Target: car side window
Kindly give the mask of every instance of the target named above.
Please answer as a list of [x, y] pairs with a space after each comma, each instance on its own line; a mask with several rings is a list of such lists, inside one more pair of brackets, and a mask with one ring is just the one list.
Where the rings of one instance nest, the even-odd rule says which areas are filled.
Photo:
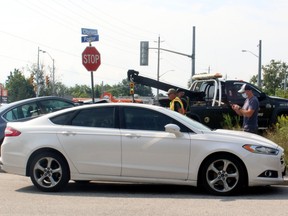
[[41, 110], [41, 112], [45, 114], [48, 113], [56, 111], [67, 108], [75, 106], [73, 104], [65, 101], [54, 99], [49, 99], [51, 100], [47, 100], [39, 101], [40, 106]]
[[83, 109], [72, 119], [71, 124], [71, 125], [78, 126], [93, 127], [110, 128], [114, 128], [115, 121], [114, 120], [114, 107], [99, 107], [97, 108]]
[[161, 131], [165, 131], [165, 125], [170, 124], [168, 123], [177, 124], [181, 129], [181, 131], [186, 132], [187, 128], [172, 118], [161, 113], [143, 108], [131, 107], [125, 107], [123, 110], [124, 115], [123, 116], [123, 123], [122, 128], [128, 129], [143, 130]]
[[31, 103], [18, 106], [12, 109], [6, 113], [3, 117], [8, 121], [15, 121], [27, 118], [31, 118], [36, 117], [40, 115], [39, 108], [35, 102]]
[[58, 115], [51, 118], [50, 117], [50, 121], [54, 123], [54, 124], [65, 125], [71, 125], [71, 120], [75, 114], [77, 112], [75, 111], [70, 111], [72, 112], [67, 112], [63, 114]]
[[[231, 85], [232, 84], [227, 85], [227, 95], [229, 100], [242, 99], [242, 100], [244, 99], [242, 95], [243, 94], [238, 92], [241, 88], [243, 84], [244, 83], [239, 82], [235, 82]], [[250, 86], [252, 87], [252, 91], [253, 93], [256, 97], [260, 97], [260, 95], [259, 91], [257, 91], [251, 84]]]

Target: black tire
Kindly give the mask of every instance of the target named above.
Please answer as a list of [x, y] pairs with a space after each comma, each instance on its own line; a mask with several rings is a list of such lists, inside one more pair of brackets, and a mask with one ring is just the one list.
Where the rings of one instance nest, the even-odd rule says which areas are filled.
[[36, 187], [40, 190], [46, 192], [56, 192], [63, 189], [68, 183], [70, 177], [69, 172], [69, 168], [67, 163], [63, 157], [56, 153], [50, 152], [42, 152], [34, 157], [31, 163], [29, 172], [31, 180]]
[[231, 155], [227, 154], [223, 154], [219, 155], [216, 155], [212, 157], [205, 161], [201, 170], [201, 181], [204, 189], [208, 192], [215, 195], [230, 195], [235, 194], [241, 190], [245, 185], [246, 174], [245, 169], [239, 159]]

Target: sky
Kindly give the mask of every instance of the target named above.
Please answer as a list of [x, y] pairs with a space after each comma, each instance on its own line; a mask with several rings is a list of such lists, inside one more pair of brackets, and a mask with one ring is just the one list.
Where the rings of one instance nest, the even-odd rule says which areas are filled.
[[[39, 62], [44, 65], [46, 73], [50, 73], [53, 58], [55, 65], [55, 78], [67, 86], [84, 85], [91, 86], [91, 75], [82, 64], [82, 53], [89, 43], [81, 43], [81, 28], [98, 29], [99, 41], [92, 43], [97, 49], [101, 55], [101, 64], [97, 71], [93, 72], [94, 84], [117, 84], [127, 77], [127, 70], [132, 69], [139, 71], [140, 75], [157, 79], [157, 49], [149, 49], [149, 66], [140, 66], [140, 41], [149, 41], [149, 48], [157, 48], [159, 37], [161, 48], [183, 53], [188, 55], [192, 55], [193, 27], [195, 27], [195, 73], [221, 73], [229, 79], [238, 79], [249, 81], [252, 76], [258, 74], [258, 43], [262, 40], [262, 65], [268, 65], [272, 59], [279, 61], [287, 62], [288, 39], [288, 1], [284, 0], [238, 0], [150, 0], [18, 0], [0, 1], [0, 83], [5, 83], [9, 74], [16, 69], [22, 70], [25, 76], [29, 78], [29, 68], [38, 61], [38, 48], [47, 52], [39, 54]], [[159, 65], [160, 80], [166, 82], [187, 88], [187, 83], [191, 76], [191, 58], [161, 50]], [[248, 49], [250, 52], [241, 52]]]

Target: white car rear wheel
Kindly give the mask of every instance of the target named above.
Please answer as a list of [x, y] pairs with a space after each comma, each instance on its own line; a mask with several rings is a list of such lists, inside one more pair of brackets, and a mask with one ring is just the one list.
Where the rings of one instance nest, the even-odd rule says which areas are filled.
[[46, 192], [53, 192], [58, 191], [64, 188], [67, 184], [69, 180], [69, 175], [68, 166], [66, 162], [62, 157], [55, 153], [51, 152], [42, 152], [34, 157], [31, 163], [30, 170], [30, 177], [34, 185], [39, 189]]

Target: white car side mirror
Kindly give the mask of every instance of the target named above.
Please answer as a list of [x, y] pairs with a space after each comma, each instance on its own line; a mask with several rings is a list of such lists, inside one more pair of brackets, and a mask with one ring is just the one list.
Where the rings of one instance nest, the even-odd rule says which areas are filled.
[[183, 135], [180, 130], [180, 127], [178, 125], [174, 124], [168, 124], [166, 125], [165, 126], [165, 131], [171, 133], [175, 134], [176, 137], [180, 137], [183, 136]]

